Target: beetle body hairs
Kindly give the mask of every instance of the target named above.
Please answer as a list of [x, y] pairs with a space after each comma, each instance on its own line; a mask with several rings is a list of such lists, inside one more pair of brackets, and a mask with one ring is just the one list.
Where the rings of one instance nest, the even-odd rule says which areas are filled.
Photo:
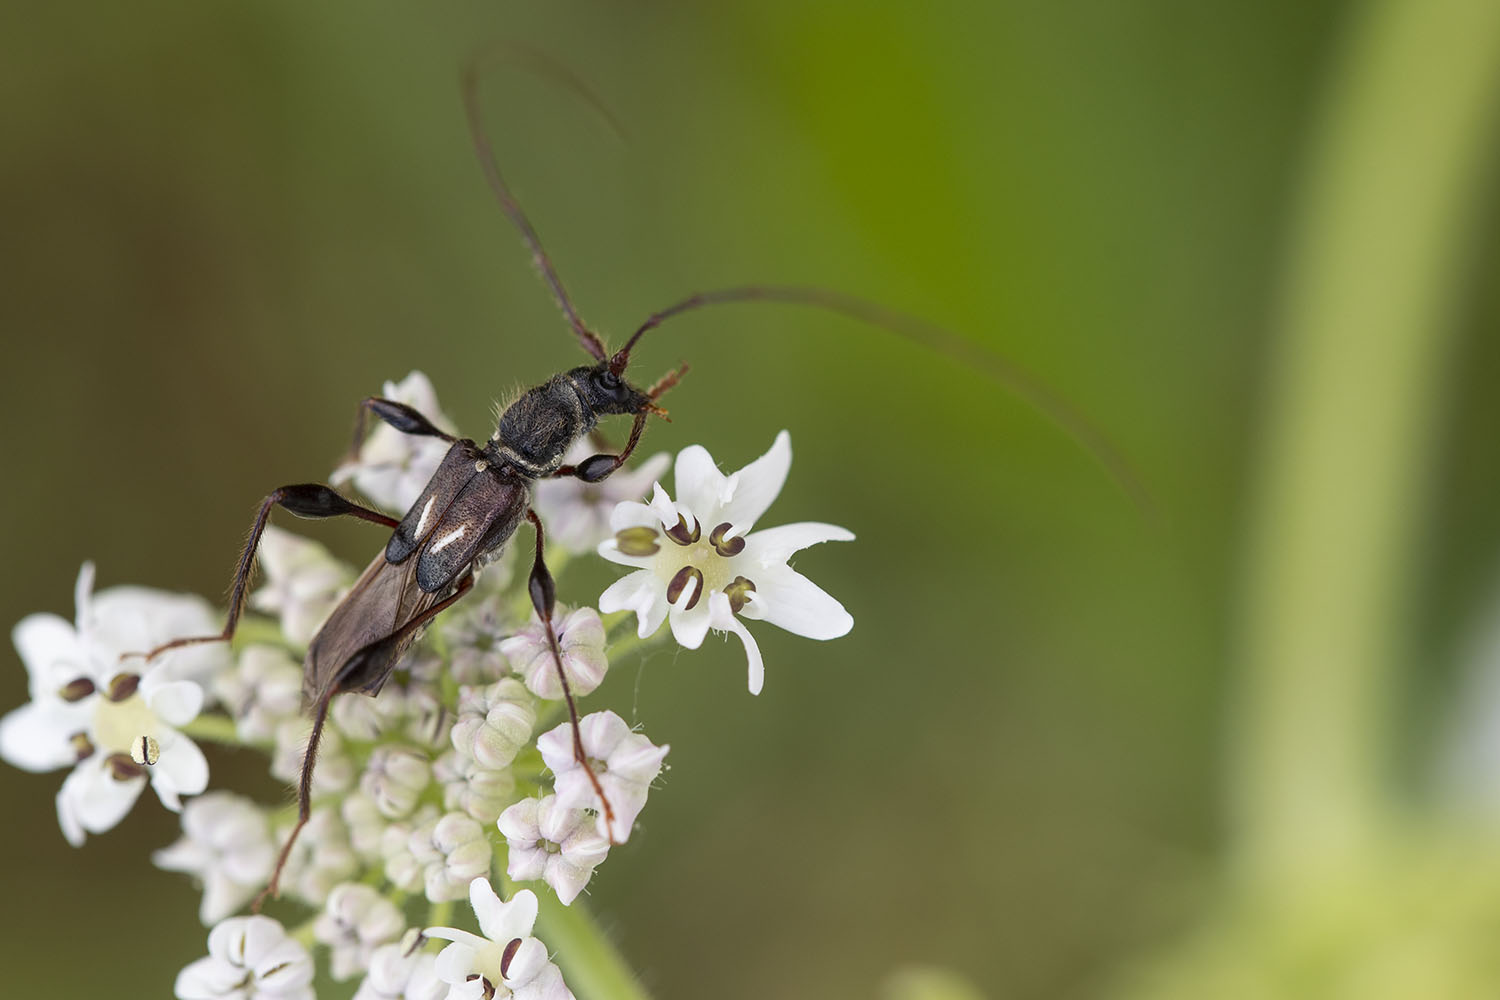
[[[443, 439], [450, 448], [412, 507], [398, 520], [347, 499], [326, 484], [306, 483], [279, 487], [263, 499], [235, 569], [225, 626], [219, 634], [178, 639], [143, 654], [148, 659], [175, 647], [232, 639], [245, 606], [258, 544], [274, 507], [302, 518], [356, 517], [392, 531], [387, 541], [311, 640], [304, 664], [303, 701], [313, 723], [297, 782], [298, 821], [282, 848], [269, 883], [253, 904], [254, 911], [275, 894], [294, 843], [310, 816], [314, 767], [332, 699], [342, 692], [377, 695], [424, 626], [470, 591], [478, 568], [498, 555], [525, 521], [534, 529], [534, 550], [528, 588], [531, 603], [544, 629], [569, 716], [574, 757], [592, 784], [612, 843], [614, 809], [584, 753], [576, 705], [563, 665], [553, 621], [556, 589], [544, 559], [545, 528], [531, 505], [534, 485], [541, 479], [571, 477], [595, 484], [619, 469], [636, 449], [650, 415], [667, 416], [656, 401], [685, 374], [685, 364], [643, 389], [624, 379], [632, 351], [648, 331], [679, 315], [710, 306], [759, 302], [800, 305], [842, 314], [967, 361], [1041, 410], [1081, 443], [1132, 496], [1142, 496], [1129, 469], [1102, 434], [1058, 398], [1002, 358], [946, 330], [859, 299], [818, 288], [754, 285], [694, 295], [649, 316], [613, 354], [583, 322], [535, 231], [502, 176], [479, 114], [476, 60], [462, 76], [467, 119], [484, 176], [499, 205], [519, 233], [543, 279], [591, 363], [566, 370], [520, 393], [500, 412], [494, 434], [483, 445], [442, 432], [425, 415], [403, 403], [371, 396], [359, 404], [352, 450], [357, 453], [371, 414], [403, 434]], [[600, 452], [574, 466], [562, 458], [573, 444], [592, 435], [602, 417], [632, 416], [627, 442], [617, 453]], [[149, 763], [149, 748], [142, 746], [142, 763]]]

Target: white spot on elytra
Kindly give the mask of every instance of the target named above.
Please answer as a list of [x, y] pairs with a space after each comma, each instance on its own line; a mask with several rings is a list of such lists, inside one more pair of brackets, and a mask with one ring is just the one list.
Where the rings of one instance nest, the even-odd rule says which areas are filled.
[[420, 537], [425, 529], [432, 507], [435, 497], [429, 497], [424, 507], [420, 516], [414, 532], [415, 536]]
[[432, 546], [430, 551], [435, 552], [439, 552], [461, 538], [466, 532], [466, 525], [461, 525], [453, 531], [439, 539]]

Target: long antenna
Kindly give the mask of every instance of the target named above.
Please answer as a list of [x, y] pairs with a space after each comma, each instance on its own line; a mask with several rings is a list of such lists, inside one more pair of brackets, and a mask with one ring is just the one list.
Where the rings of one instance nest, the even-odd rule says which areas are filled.
[[587, 328], [579, 316], [537, 234], [501, 174], [494, 151], [483, 129], [478, 98], [478, 79], [479, 59], [476, 55], [462, 74], [462, 85], [467, 116], [473, 140], [486, 180], [504, 212], [519, 231], [537, 267], [582, 346], [595, 360], [604, 361], [607, 353], [599, 337]]
[[803, 286], [752, 285], [695, 294], [649, 316], [611, 359], [609, 367], [619, 375], [628, 363], [630, 352], [642, 335], [674, 317], [707, 306], [764, 302], [799, 305], [837, 313], [879, 328], [973, 365], [1054, 423], [1092, 456], [1140, 510], [1155, 520], [1157, 507], [1130, 463], [1125, 459], [1109, 437], [1069, 402], [1012, 361], [963, 336], [931, 322], [835, 291]]

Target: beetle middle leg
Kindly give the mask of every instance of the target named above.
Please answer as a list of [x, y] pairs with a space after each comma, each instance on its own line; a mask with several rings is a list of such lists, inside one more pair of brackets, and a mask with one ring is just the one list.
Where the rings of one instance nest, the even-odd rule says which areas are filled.
[[569, 714], [573, 740], [574, 759], [583, 769], [600, 800], [608, 839], [611, 845], [618, 844], [614, 836], [615, 816], [613, 808], [589, 762], [583, 747], [578, 713], [563, 664], [556, 632], [552, 623], [556, 605], [555, 583], [543, 559], [544, 539], [543, 525], [534, 511], [528, 508], [525, 515], [534, 527], [536, 540], [534, 561], [528, 587], [533, 606], [544, 627]]
[[418, 410], [406, 404], [380, 397], [366, 397], [359, 405], [349, 455], [350, 461], [355, 460], [366, 436], [368, 417], [371, 413], [401, 433], [416, 436], [437, 437], [451, 444], [456, 438], [440, 430]]
[[226, 624], [222, 632], [216, 635], [186, 637], [173, 640], [144, 653], [126, 653], [121, 657], [142, 656], [149, 660], [168, 650], [203, 643], [230, 640], [234, 634], [248, 595], [248, 585], [254, 566], [256, 552], [273, 507], [280, 506], [299, 517], [317, 519], [339, 516], [352, 516], [394, 529], [399, 523], [396, 519], [346, 499], [330, 487], [320, 484], [296, 484], [277, 488], [263, 500], [259, 508], [249, 537], [238, 562], [232, 583]]

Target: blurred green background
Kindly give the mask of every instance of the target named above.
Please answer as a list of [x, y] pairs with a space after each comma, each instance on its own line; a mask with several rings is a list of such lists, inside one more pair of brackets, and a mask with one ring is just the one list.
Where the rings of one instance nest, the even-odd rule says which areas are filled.
[[[487, 435], [493, 400], [582, 358], [482, 181], [464, 123], [457, 74], [477, 43], [516, 39], [554, 55], [592, 83], [629, 132], [623, 145], [570, 95], [527, 75], [499, 69], [486, 81], [487, 121], [505, 168], [587, 319], [613, 336], [688, 292], [751, 281], [816, 282], [944, 323], [1024, 366], [1105, 429], [1156, 499], [1146, 515], [1051, 422], [962, 366], [860, 325], [787, 307], [723, 308], [662, 328], [636, 357], [643, 373], [693, 363], [646, 450], [701, 444], [734, 469], [790, 428], [797, 459], [767, 523], [824, 519], [852, 527], [860, 541], [805, 553], [797, 565], [851, 608], [856, 630], [828, 646], [757, 628], [768, 666], [764, 695], [748, 697], [738, 643], [620, 664], [590, 706], [615, 708], [674, 749], [641, 831], [590, 884], [591, 904], [658, 997], [873, 997], [903, 965], [946, 966], [990, 996], [1493, 996], [1500, 992], [1500, 831], [1439, 799], [1433, 777], [1475, 623], [1491, 615], [1500, 556], [1495, 117], [1500, 26], [1493, 3], [926, 2], [246, 4], [141, 2], [12, 7], [0, 15], [0, 315], [8, 362], [0, 622], [42, 609], [68, 614], [79, 562], [96, 559], [101, 580], [221, 595], [256, 501], [273, 485], [324, 478], [345, 444], [357, 400], [419, 366], [467, 434]], [[178, 826], [148, 795], [119, 829], [72, 851], [57, 830], [51, 802], [60, 778], [3, 770], [1, 987], [8, 997], [160, 996], [204, 944], [192, 887], [148, 863]], [[297, 525], [358, 564], [380, 541], [362, 527]], [[267, 791], [254, 762], [215, 754], [215, 783]], [[568, 575], [565, 598], [589, 601], [610, 572]], [[4, 707], [26, 698], [15, 656], [0, 677]]]

